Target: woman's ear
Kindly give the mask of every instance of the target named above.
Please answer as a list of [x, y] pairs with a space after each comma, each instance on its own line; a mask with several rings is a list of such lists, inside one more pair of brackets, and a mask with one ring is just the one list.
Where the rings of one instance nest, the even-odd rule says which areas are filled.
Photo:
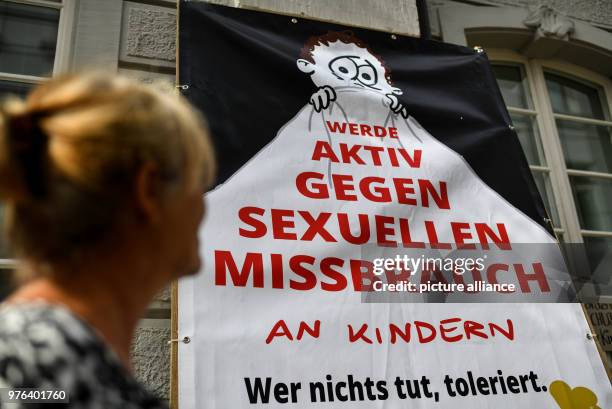
[[134, 203], [137, 211], [148, 221], [154, 224], [161, 220], [161, 207], [158, 176], [156, 164], [150, 162], [146, 162], [141, 166], [136, 175], [134, 186]]

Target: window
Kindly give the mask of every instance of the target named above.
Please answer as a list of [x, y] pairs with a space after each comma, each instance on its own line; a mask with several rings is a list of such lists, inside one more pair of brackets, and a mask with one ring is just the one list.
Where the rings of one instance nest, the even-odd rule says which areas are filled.
[[70, 41], [72, 15], [74, 7], [74, 0], [0, 0], [0, 99], [10, 94], [22, 96], [35, 84], [54, 74], [65, 70], [68, 62], [68, 53]]
[[537, 122], [538, 111], [536, 110], [523, 66], [518, 64], [494, 64], [493, 68], [514, 126], [538, 188], [543, 199], [548, 214], [557, 234], [562, 236], [564, 232], [554, 199], [550, 179], [550, 171], [544, 151]]
[[603, 102], [603, 90], [595, 84], [589, 84], [562, 76], [552, 72], [545, 72], [544, 74], [557, 130], [563, 153], [582, 236], [585, 243], [592, 269], [595, 270], [612, 246], [612, 122], [608, 121], [609, 112]]
[[609, 79], [572, 65], [556, 62], [525, 59], [517, 54], [494, 50], [487, 50], [505, 102], [538, 187], [543, 198], [555, 231], [560, 240], [573, 243], [584, 243], [591, 271], [596, 273], [603, 270], [602, 260], [607, 257], [612, 261], [612, 122], [610, 114], [612, 84]]
[[[0, 100], [10, 95], [25, 96], [32, 87], [46, 78], [66, 70], [69, 60], [69, 46], [71, 42], [72, 24], [75, 0], [0, 0]], [[10, 290], [7, 280], [8, 274], [15, 265], [8, 252], [4, 237], [0, 237], [0, 301]], [[3, 223], [3, 210], [0, 205], [0, 228]]]

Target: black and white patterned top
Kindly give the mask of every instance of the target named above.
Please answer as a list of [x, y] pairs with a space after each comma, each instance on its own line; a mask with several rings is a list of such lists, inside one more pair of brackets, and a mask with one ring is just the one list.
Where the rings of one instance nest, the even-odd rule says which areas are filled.
[[138, 409], [143, 408], [158, 409], [167, 409], [166, 403], [155, 396], [139, 383], [123, 365], [117, 356], [103, 341], [93, 328], [64, 307], [41, 303], [0, 304], [0, 388], [25, 388], [58, 389], [66, 391], [69, 403], [10, 404], [0, 403], [0, 408], [28, 409], [32, 408], [51, 409], [55, 408], [86, 409]]

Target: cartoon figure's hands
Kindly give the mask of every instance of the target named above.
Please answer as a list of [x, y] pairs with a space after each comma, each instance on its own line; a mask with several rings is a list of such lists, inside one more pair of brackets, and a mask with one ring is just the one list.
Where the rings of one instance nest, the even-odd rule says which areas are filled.
[[323, 110], [328, 108], [331, 102], [336, 100], [336, 95], [335, 91], [332, 87], [328, 86], [323, 86], [318, 89], [311, 97], [309, 102], [314, 108], [317, 113]]
[[400, 115], [405, 118], [408, 118], [408, 110], [401, 103], [396, 95], [392, 94], [386, 94], [383, 102], [395, 113]]

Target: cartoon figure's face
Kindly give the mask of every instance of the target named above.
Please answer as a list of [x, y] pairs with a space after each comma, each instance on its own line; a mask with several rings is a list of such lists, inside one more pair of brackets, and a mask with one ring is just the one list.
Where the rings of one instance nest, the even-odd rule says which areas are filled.
[[401, 95], [402, 91], [398, 88], [391, 86], [385, 76], [385, 70], [380, 61], [365, 49], [352, 43], [346, 44], [340, 41], [329, 43], [329, 46], [317, 45], [312, 53], [314, 63], [303, 59], [297, 60], [298, 68], [303, 72], [311, 75], [312, 80], [317, 87], [329, 86], [333, 88], [344, 87], [354, 87], [372, 90], [385, 95], [388, 94]]

